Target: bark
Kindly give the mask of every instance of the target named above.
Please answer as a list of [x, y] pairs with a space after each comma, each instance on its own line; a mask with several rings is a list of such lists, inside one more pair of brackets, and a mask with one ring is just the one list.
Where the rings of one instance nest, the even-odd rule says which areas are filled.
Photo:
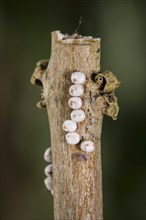
[[[32, 77], [32, 83], [42, 84], [43, 88], [43, 106], [45, 101], [48, 115], [51, 134], [53, 173], [54, 208], [54, 212], [55, 220], [103, 220], [103, 215], [102, 208], [103, 204], [102, 199], [102, 180], [101, 157], [101, 133], [103, 114], [105, 107], [105, 102], [102, 96], [95, 94], [96, 88], [95, 84], [92, 80], [92, 74], [100, 71], [100, 38], [83, 37], [76, 34], [72, 36], [63, 35], [58, 31], [52, 32], [52, 47], [50, 60], [46, 71], [39, 72], [35, 71], [36, 78]], [[71, 110], [68, 106], [69, 92], [69, 87], [73, 84], [70, 79], [71, 75], [73, 71], [80, 71], [85, 73], [86, 77], [86, 81], [84, 85], [85, 91], [84, 95], [82, 96], [83, 102], [82, 108], [85, 112], [87, 118], [82, 122], [78, 123], [78, 127], [77, 131], [81, 136], [81, 140], [90, 140], [94, 142], [95, 146], [95, 150], [93, 152], [87, 153], [80, 150], [80, 143], [76, 145], [68, 145], [65, 138], [66, 133], [62, 129], [62, 125], [65, 120], [70, 119]], [[37, 77], [39, 80], [35, 81]]]
[[[70, 37], [64, 36], [59, 32], [52, 32], [52, 48], [50, 61], [47, 70], [46, 78], [43, 82], [44, 92], [49, 120], [51, 134], [53, 173], [54, 205], [54, 215], [56, 220], [102, 220], [102, 182], [101, 159], [101, 147], [100, 140], [103, 114], [101, 108], [101, 103], [98, 104], [95, 98], [91, 96], [91, 76], [93, 72], [99, 72], [100, 68], [100, 39], [95, 39], [86, 37], [74, 36]], [[65, 138], [65, 133], [62, 129], [62, 125], [65, 120], [70, 119], [71, 110], [68, 106], [69, 92], [69, 88], [72, 84], [70, 78], [72, 72], [79, 71], [86, 73], [87, 81], [85, 85], [85, 93], [83, 97], [84, 104], [82, 108], [85, 112], [86, 118], [83, 122], [79, 123], [77, 132], [81, 135], [82, 140], [90, 140], [94, 142], [95, 146], [95, 150], [90, 153], [86, 153], [80, 150], [80, 144], [72, 145], [67, 144]]]

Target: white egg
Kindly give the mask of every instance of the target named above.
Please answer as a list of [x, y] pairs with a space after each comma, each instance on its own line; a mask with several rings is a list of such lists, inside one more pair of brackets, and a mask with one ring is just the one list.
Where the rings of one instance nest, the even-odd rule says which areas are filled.
[[83, 110], [79, 109], [77, 110], [73, 110], [71, 113], [71, 119], [76, 122], [80, 122], [84, 120], [86, 116], [85, 117], [85, 112]]
[[92, 152], [94, 149], [94, 143], [91, 141], [83, 141], [80, 146], [81, 150], [87, 152]]
[[72, 85], [71, 87], [70, 85], [69, 92], [71, 96], [82, 96], [84, 93], [84, 87], [81, 85]]
[[52, 164], [48, 164], [50, 165], [46, 166], [44, 171], [46, 176], [51, 176], [52, 178]]
[[85, 74], [82, 72], [73, 72], [71, 75], [71, 81], [75, 84], [83, 84], [85, 82], [86, 78]]
[[48, 176], [44, 181], [44, 183], [47, 189], [51, 191], [53, 190], [53, 181], [52, 177]]
[[68, 144], [74, 145], [78, 143], [79, 143], [80, 139], [80, 135], [76, 132], [70, 132], [72, 133], [67, 133], [66, 136], [66, 140]]
[[68, 103], [69, 107], [73, 109], [77, 109], [81, 108], [82, 104], [82, 99], [79, 97], [71, 97], [68, 101]]
[[51, 162], [52, 160], [52, 152], [51, 147], [49, 148], [47, 148], [44, 154], [44, 160], [48, 162]]
[[72, 132], [76, 130], [77, 128], [77, 126], [76, 122], [75, 122], [71, 120], [65, 120], [63, 124], [62, 129], [67, 132]]

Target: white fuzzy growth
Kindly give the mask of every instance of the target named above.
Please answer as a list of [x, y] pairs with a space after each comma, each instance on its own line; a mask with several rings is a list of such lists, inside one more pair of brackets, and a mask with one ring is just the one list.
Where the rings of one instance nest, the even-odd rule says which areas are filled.
[[48, 164], [50, 165], [46, 166], [44, 171], [46, 176], [48, 176], [52, 177], [52, 164]]
[[68, 144], [74, 145], [78, 143], [79, 143], [80, 139], [80, 135], [78, 133], [74, 132], [70, 133], [67, 133], [66, 136], [66, 140]]
[[44, 181], [44, 183], [47, 189], [51, 191], [53, 190], [53, 181], [52, 177], [47, 177]]
[[84, 93], [84, 87], [81, 85], [72, 85], [71, 87], [70, 85], [69, 92], [71, 96], [82, 96]]
[[86, 78], [85, 74], [82, 72], [73, 72], [71, 75], [71, 81], [75, 84], [83, 84], [85, 82]]
[[76, 130], [77, 128], [77, 126], [76, 122], [75, 122], [71, 120], [65, 120], [63, 124], [62, 129], [67, 132], [72, 132]]
[[49, 148], [47, 148], [44, 154], [44, 160], [48, 162], [52, 162], [52, 152], [51, 147]]
[[81, 108], [82, 104], [82, 99], [79, 97], [71, 97], [68, 101], [68, 103], [69, 107], [73, 109], [77, 109]]
[[81, 150], [87, 152], [92, 152], [94, 149], [94, 143], [91, 141], [83, 141], [80, 146]]
[[85, 112], [83, 110], [79, 109], [80, 110], [73, 110], [71, 113], [71, 119], [76, 122], [80, 122], [84, 120], [86, 116], [85, 117]]

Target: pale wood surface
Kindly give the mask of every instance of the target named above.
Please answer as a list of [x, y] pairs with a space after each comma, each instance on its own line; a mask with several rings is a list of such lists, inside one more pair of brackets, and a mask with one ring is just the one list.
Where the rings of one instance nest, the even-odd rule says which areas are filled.
[[[50, 60], [48, 66], [46, 65], [48, 61], [39, 61], [37, 64], [31, 79], [32, 84], [42, 85], [43, 89], [42, 95], [42, 99], [37, 106], [42, 107], [46, 106], [48, 115], [51, 134], [52, 159], [53, 167], [53, 180], [54, 202], [54, 214], [55, 220], [103, 220], [102, 205], [102, 182], [101, 159], [101, 132], [103, 115], [107, 106], [104, 98], [99, 93], [99, 88], [96, 83], [92, 81], [92, 74], [100, 71], [100, 38], [83, 37], [76, 34], [71, 36], [63, 35], [58, 31], [52, 32], [52, 47]], [[83, 102], [82, 108], [85, 112], [87, 118], [82, 122], [78, 123], [78, 127], [77, 131], [81, 136], [81, 140], [88, 140], [93, 141], [95, 145], [95, 149], [93, 152], [87, 153], [80, 150], [80, 143], [76, 145], [68, 145], [65, 139], [66, 132], [62, 131], [62, 125], [65, 120], [70, 119], [71, 110], [68, 106], [69, 92], [69, 87], [73, 84], [71, 81], [71, 73], [75, 71], [80, 71], [85, 73], [86, 77], [86, 81], [84, 85], [85, 91], [84, 95], [82, 96]]]
[[[92, 37], [83, 37], [75, 35], [73, 36], [64, 36], [58, 31], [52, 32], [52, 47], [50, 61], [46, 73], [41, 79], [44, 90], [44, 96], [48, 113], [51, 136], [53, 172], [54, 204], [54, 212], [55, 220], [103, 220], [102, 205], [102, 180], [101, 157], [101, 131], [103, 115], [103, 104], [101, 100], [94, 96], [92, 96], [92, 86], [94, 86], [91, 80], [91, 76], [93, 72], [99, 72], [100, 68], [100, 39], [90, 38]], [[62, 125], [65, 120], [70, 119], [71, 110], [68, 106], [68, 100], [70, 97], [69, 92], [69, 88], [72, 83], [70, 79], [71, 73], [74, 71], [81, 71], [86, 74], [85, 93], [82, 98], [84, 103], [82, 108], [85, 112], [87, 118], [79, 124], [77, 132], [81, 135], [82, 140], [90, 140], [94, 142], [95, 146], [95, 150], [90, 153], [86, 153], [80, 150], [80, 144], [74, 145], [70, 145], [66, 143], [65, 136], [66, 133], [62, 130]]]
[[[115, 90], [119, 87], [120, 82], [114, 74], [109, 70], [102, 73], [100, 71], [100, 38], [84, 37], [78, 34], [68, 35], [63, 35], [58, 31], [52, 32], [52, 43], [51, 56], [50, 60], [40, 60], [37, 64], [31, 79], [31, 83], [43, 86], [42, 87], [41, 100], [37, 104], [38, 108], [47, 107], [51, 136], [53, 172], [54, 209], [55, 220], [102, 220], [103, 216], [102, 205], [103, 207], [102, 196], [102, 179], [101, 156], [101, 134], [103, 114], [109, 116], [114, 120], [116, 120], [119, 112], [118, 100], [115, 94]], [[82, 108], [84, 111], [86, 116], [85, 120], [79, 123], [77, 131], [80, 134], [81, 140], [79, 144], [75, 145], [68, 145], [65, 138], [66, 133], [63, 131], [62, 126], [64, 121], [70, 119], [71, 110], [68, 105], [68, 99], [70, 98], [69, 89], [72, 84], [71, 79], [71, 74], [75, 71], [82, 71], [86, 76], [86, 81], [84, 84], [84, 93], [82, 96], [83, 104]], [[95, 150], [89, 153], [81, 151], [80, 144], [83, 140], [89, 140], [94, 142]]]

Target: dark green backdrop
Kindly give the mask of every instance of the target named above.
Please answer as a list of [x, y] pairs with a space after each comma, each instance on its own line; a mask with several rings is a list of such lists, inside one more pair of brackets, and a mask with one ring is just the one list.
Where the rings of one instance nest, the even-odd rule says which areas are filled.
[[146, 195], [145, 186], [146, 182], [145, 173], [145, 135], [144, 131], [145, 127], [145, 49], [145, 5], [144, 1], [66, 1], [12, 1], [0, 1], [1, 31], [0, 38], [1, 61], [0, 65], [1, 73], [1, 168], [1, 220], [53, 220], [53, 211], [52, 196], [45, 188], [43, 183], [44, 175], [43, 171], [46, 164], [43, 159], [43, 154], [46, 147], [50, 144], [48, 120], [46, 110], [40, 110], [35, 107], [35, 103], [40, 99], [40, 89], [32, 86], [29, 82], [36, 63], [39, 59], [50, 57], [50, 42], [51, 38], [50, 33], [55, 30], [59, 30], [63, 33], [67, 33], [72, 34], [78, 25], [78, 21], [81, 15], [84, 21], [79, 30], [80, 34], [85, 35], [91, 35], [95, 37], [101, 37], [101, 71], [109, 69], [116, 74], [122, 83], [116, 93], [119, 99], [120, 110], [119, 119], [114, 123], [111, 118], [104, 117], [102, 137], [103, 192], [104, 206], [104, 214], [105, 220], [145, 220], [145, 201]]

